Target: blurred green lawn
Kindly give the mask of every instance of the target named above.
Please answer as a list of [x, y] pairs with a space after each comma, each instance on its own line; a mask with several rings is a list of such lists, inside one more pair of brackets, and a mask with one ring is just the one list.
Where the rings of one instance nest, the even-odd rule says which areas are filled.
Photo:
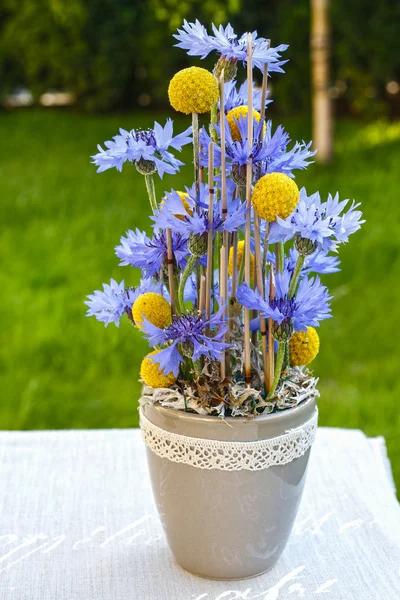
[[[119, 267], [113, 249], [128, 228], [149, 226], [149, 209], [141, 176], [128, 165], [121, 174], [114, 171], [98, 175], [88, 156], [96, 151], [97, 143], [110, 138], [120, 127], [149, 126], [154, 115], [90, 116], [46, 110], [1, 114], [0, 187], [1, 200], [0, 271], [1, 306], [0, 317], [0, 429], [123, 427], [137, 426], [138, 366], [148, 346], [125, 319], [118, 331], [113, 324], [106, 329], [93, 318], [85, 319], [84, 297], [112, 277], [133, 285], [139, 280], [136, 270]], [[398, 302], [400, 267], [400, 203], [399, 198], [400, 124], [339, 122], [336, 128], [336, 156], [332, 167], [316, 165], [297, 175], [297, 183], [312, 192], [319, 189], [325, 197], [329, 190], [362, 202], [367, 223], [340, 252], [343, 272], [324, 277], [334, 295], [333, 310], [335, 318], [321, 325], [321, 352], [314, 365], [320, 379], [320, 424], [361, 429], [369, 436], [384, 435], [397, 480], [400, 484], [399, 356], [397, 335], [400, 312]], [[189, 164], [180, 174], [157, 182], [158, 191], [190, 184], [191, 168]], [[294, 138], [310, 138], [309, 123], [301, 118], [283, 122]], [[183, 159], [190, 163], [189, 150], [185, 151]], [[188, 125], [179, 119], [178, 128]]]

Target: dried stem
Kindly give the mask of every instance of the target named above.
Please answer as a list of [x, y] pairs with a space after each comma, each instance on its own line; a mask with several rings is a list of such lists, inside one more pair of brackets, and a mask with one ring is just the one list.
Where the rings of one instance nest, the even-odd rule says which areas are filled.
[[213, 281], [213, 217], [214, 189], [214, 143], [210, 141], [208, 148], [208, 176], [209, 198], [208, 218], [209, 226], [207, 245], [207, 258], [206, 281], [206, 289], [205, 306], [207, 319], [210, 319], [211, 313], [211, 293]]
[[[225, 275], [225, 271], [227, 267], [225, 259], [226, 258], [226, 254], [224, 245], [221, 246], [220, 253], [220, 292], [221, 302], [226, 303], [227, 299], [227, 288], [225, 285], [226, 278]], [[220, 362], [220, 369], [221, 381], [224, 381], [226, 376], [226, 357], [225, 352]]]
[[234, 232], [233, 236], [232, 249], [233, 247], [232, 256], [232, 265], [231, 288], [231, 299], [235, 299], [236, 295], [238, 276], [237, 268], [238, 250], [238, 233]]
[[196, 187], [196, 193], [198, 194], [200, 189], [199, 168], [199, 134], [198, 113], [192, 112], [192, 125], [193, 147], [193, 153], [194, 175], [194, 179]]
[[[249, 287], [251, 282], [250, 269], [250, 259], [251, 213], [251, 198], [252, 176], [252, 161], [250, 157], [246, 167], [246, 202], [248, 210], [245, 232], [245, 281]], [[253, 121], [252, 116], [253, 112], [252, 57], [252, 35], [249, 33], [247, 37], [247, 70], [248, 92], [248, 130], [247, 135], [249, 148], [252, 148], [253, 128]], [[251, 385], [251, 358], [250, 335], [250, 311], [246, 306], [244, 309], [244, 379], [247, 386]]]
[[168, 227], [166, 230], [167, 252], [168, 276], [170, 300], [172, 315], [175, 316], [176, 314], [175, 282], [174, 279], [173, 264], [174, 258], [172, 248], [172, 238], [171, 231]]
[[199, 304], [198, 309], [201, 314], [204, 312], [205, 308], [205, 303], [206, 283], [206, 278], [202, 275], [201, 274], [200, 281]]
[[[224, 80], [224, 69], [222, 69], [219, 81], [220, 93], [220, 136], [221, 158], [221, 193], [222, 219], [225, 220], [227, 215], [227, 192], [226, 169], [226, 147], [225, 124]], [[228, 268], [227, 270], [229, 247], [229, 232], [224, 230], [222, 247], [223, 251], [223, 259], [221, 253], [220, 266], [220, 289], [224, 289], [224, 295], [221, 294], [222, 300], [226, 303], [225, 316], [228, 316], [227, 298], [228, 296]], [[229, 362], [226, 360], [225, 361], [229, 367]], [[226, 359], [227, 351], [225, 354], [225, 359]], [[224, 268], [221, 267], [223, 263]]]
[[[274, 341], [272, 333], [273, 320], [270, 317], [268, 320], [268, 367], [267, 371], [266, 384], [267, 390], [269, 393], [272, 387], [274, 368], [275, 357], [274, 354]], [[269, 299], [271, 300], [275, 298], [275, 294], [276, 292], [275, 288], [274, 271], [274, 267], [271, 263], [270, 270], [270, 274]]]
[[[261, 121], [265, 116], [265, 106], [267, 89], [268, 81], [268, 63], [265, 63], [264, 66], [261, 94], [261, 108], [260, 113]], [[269, 48], [271, 43], [271, 41], [270, 40], [266, 40], [267, 47]]]
[[[255, 276], [257, 290], [261, 296], [264, 296], [264, 284], [265, 272], [262, 271], [260, 234], [260, 221], [259, 216], [255, 214], [254, 217], [254, 229], [255, 251]], [[264, 374], [265, 378], [268, 370], [267, 339], [267, 333], [266, 320], [260, 314], [260, 328], [262, 348], [262, 356]]]

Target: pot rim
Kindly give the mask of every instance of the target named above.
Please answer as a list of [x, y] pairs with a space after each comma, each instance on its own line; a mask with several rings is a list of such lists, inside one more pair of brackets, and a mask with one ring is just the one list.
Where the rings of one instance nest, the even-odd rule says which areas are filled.
[[[169, 407], [162, 406], [157, 402], [149, 405], [163, 416], [180, 420], [189, 421], [203, 425], [213, 422], [223, 424], [224, 421], [230, 425], [234, 425], [253, 423], [263, 423], [268, 421], [282, 424], [287, 420], [291, 420], [295, 417], [300, 417], [303, 412], [307, 414], [310, 409], [310, 405], [316, 404], [316, 397], [310, 397], [305, 400], [296, 406], [291, 408], [282, 409], [278, 411], [259, 415], [252, 417], [226, 417], [222, 418], [214, 415], [203, 415], [187, 412]], [[143, 405], [139, 410], [144, 410]]]

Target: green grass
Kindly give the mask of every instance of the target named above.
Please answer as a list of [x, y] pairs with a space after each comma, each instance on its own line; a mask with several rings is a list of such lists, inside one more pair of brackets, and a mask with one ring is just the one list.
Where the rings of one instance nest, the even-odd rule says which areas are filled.
[[[118, 128], [150, 124], [152, 115], [132, 115], [99, 117], [47, 111], [0, 114], [1, 145], [0, 170], [1, 217], [0, 264], [1, 309], [0, 314], [0, 429], [108, 427], [137, 426], [138, 368], [147, 346], [125, 319], [118, 331], [113, 325], [105, 328], [93, 319], [85, 319], [84, 296], [112, 277], [135, 285], [138, 275], [134, 270], [119, 267], [112, 250], [128, 227], [148, 227], [148, 205], [141, 176], [128, 167], [123, 173], [109, 172], [98, 175], [88, 159], [98, 143], [110, 138]], [[297, 175], [297, 182], [312, 191], [319, 189], [325, 197], [329, 190], [362, 202], [367, 223], [340, 252], [342, 272], [325, 278], [333, 294], [334, 318], [320, 327], [321, 352], [315, 363], [315, 371], [320, 377], [321, 425], [360, 428], [370, 436], [385, 435], [396, 478], [400, 482], [400, 440], [398, 323], [400, 315], [398, 304], [400, 265], [400, 203], [399, 198], [400, 124], [379, 123], [367, 124], [341, 122], [337, 124], [335, 161], [329, 168], [317, 165]], [[190, 182], [191, 170], [189, 165], [175, 178], [168, 176], [157, 184], [159, 193], [173, 186], [178, 189]], [[294, 137], [309, 138], [309, 125], [304, 119], [284, 122]], [[183, 156], [190, 163], [189, 150]]]

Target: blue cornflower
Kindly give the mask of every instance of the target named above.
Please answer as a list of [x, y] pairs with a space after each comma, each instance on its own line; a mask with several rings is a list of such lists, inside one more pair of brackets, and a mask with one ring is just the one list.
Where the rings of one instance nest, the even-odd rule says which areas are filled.
[[[306, 190], [302, 187], [298, 204], [292, 214], [285, 220], [277, 218], [277, 229], [284, 241], [296, 237], [296, 247], [302, 254], [302, 245], [307, 246], [304, 254], [311, 253], [318, 248], [327, 251], [336, 251], [339, 243], [348, 242], [348, 236], [358, 230], [365, 221], [361, 220], [362, 212], [355, 210], [360, 204], [353, 202], [347, 213], [341, 214], [350, 200], [339, 201], [338, 193], [333, 197], [329, 194], [327, 202], [321, 202], [320, 194], [316, 193], [308, 196]], [[306, 240], [312, 243], [307, 245]]]
[[224, 334], [228, 331], [228, 326], [224, 319], [225, 306], [221, 305], [219, 311], [208, 320], [202, 315], [183, 315], [176, 317], [168, 328], [162, 330], [144, 318], [143, 330], [151, 346], [166, 344], [171, 344], [157, 353], [156, 360], [166, 375], [172, 372], [177, 377], [180, 365], [184, 362], [183, 353], [194, 361], [198, 360], [202, 355], [211, 359], [220, 360], [224, 351], [230, 345], [223, 342]]
[[[191, 188], [186, 188], [187, 195], [185, 199], [188, 206], [188, 211], [183, 205], [181, 199], [177, 192], [173, 190], [165, 195], [165, 200], [152, 218], [157, 228], [168, 228], [187, 237], [192, 236], [201, 236], [209, 231], [208, 212], [209, 189], [207, 185], [201, 183], [199, 196], [197, 196], [194, 184]], [[227, 199], [228, 211], [225, 219], [223, 219], [221, 200], [215, 201], [213, 213], [213, 232], [225, 231], [234, 232], [244, 226], [246, 219], [247, 207], [237, 198], [233, 198], [233, 190], [228, 187], [227, 192]]]
[[[248, 149], [247, 132], [249, 115], [235, 119], [241, 138], [238, 142], [233, 139], [227, 120], [225, 129], [226, 143], [226, 162], [227, 172], [239, 185], [245, 183], [245, 166], [251, 157], [254, 168], [259, 170], [260, 175], [275, 172], [282, 172], [289, 176], [293, 177], [293, 170], [306, 168], [315, 152], [310, 150], [311, 142], [307, 144], [297, 142], [289, 151], [287, 147], [290, 142], [289, 136], [280, 124], [272, 134], [272, 122], [268, 121], [265, 128], [264, 121], [253, 119], [253, 142], [252, 147]], [[212, 141], [204, 126], [200, 132], [200, 142], [201, 146], [200, 163], [203, 167], [208, 165], [208, 144]], [[215, 143], [214, 148], [214, 166], [221, 167], [221, 148]], [[215, 126], [216, 131], [220, 136], [220, 128]]]
[[[311, 273], [324, 274], [328, 274], [335, 273], [340, 271], [339, 264], [340, 266], [340, 261], [337, 255], [329, 255], [326, 250], [318, 249], [312, 254], [305, 257], [305, 261], [300, 276], [307, 275]], [[289, 271], [293, 273], [299, 255], [298, 251], [294, 248], [289, 249], [289, 257], [286, 264]]]
[[110, 284], [103, 284], [103, 291], [97, 290], [92, 294], [87, 296], [88, 300], [84, 303], [89, 307], [85, 316], [95, 316], [99, 322], [104, 322], [106, 326], [113, 322], [118, 328], [121, 317], [126, 313], [130, 316], [132, 307], [137, 297], [143, 293], [150, 292], [161, 293], [161, 285], [155, 283], [150, 279], [143, 279], [138, 287], [125, 288], [124, 281], [119, 284], [111, 278]]
[[[154, 232], [152, 238], [149, 238], [145, 232], [136, 229], [136, 231], [128, 230], [125, 237], [120, 238], [121, 245], [117, 246], [115, 250], [116, 255], [120, 258], [120, 266], [133, 266], [139, 268], [149, 276], [157, 275], [166, 263], [167, 257], [167, 245], [166, 234], [164, 230]], [[176, 263], [181, 268], [185, 267], [188, 254], [188, 238], [180, 233], [172, 232], [172, 249]]]
[[291, 141], [288, 134], [280, 124], [272, 134], [272, 121], [268, 121], [266, 129], [266, 138], [269, 142], [268, 147], [268, 158], [263, 164], [261, 175], [265, 175], [266, 173], [281, 172], [293, 178], [293, 171], [299, 169], [306, 169], [310, 163], [309, 159], [315, 155], [316, 151], [310, 150], [312, 142], [296, 142], [292, 148], [287, 149]]
[[126, 161], [136, 165], [137, 169], [143, 174], [150, 174], [157, 171], [161, 179], [165, 172], [175, 174], [184, 163], [178, 160], [168, 151], [169, 146], [179, 151], [183, 146], [191, 142], [191, 126], [179, 135], [173, 137], [173, 122], [168, 118], [164, 127], [154, 121], [154, 128], [145, 130], [133, 129], [129, 132], [121, 129], [119, 135], [114, 136], [113, 140], [105, 142], [105, 149], [98, 145], [99, 153], [93, 156], [93, 162], [98, 168], [97, 172], [102, 172], [110, 168], [116, 168], [119, 172]]
[[[224, 85], [224, 104], [225, 112], [227, 113], [231, 110], [239, 106], [248, 106], [249, 101], [248, 94], [248, 89], [247, 78], [240, 86], [238, 90], [236, 86], [237, 82], [233, 81], [226, 82]], [[256, 88], [253, 81], [253, 96], [252, 101], [254, 110], [261, 111], [261, 88]], [[267, 98], [265, 102], [265, 107], [273, 101]], [[269, 95], [269, 91], [267, 89], [267, 96]]]
[[258, 293], [245, 284], [238, 287], [237, 294], [237, 300], [244, 306], [251, 309], [258, 310], [264, 318], [272, 318], [276, 324], [275, 333], [279, 328], [279, 333], [285, 332], [289, 338], [293, 329], [299, 331], [306, 330], [307, 326], [318, 326], [320, 321], [331, 317], [329, 302], [331, 298], [326, 287], [322, 285], [318, 277], [314, 278], [303, 277], [300, 281], [297, 292], [294, 296], [289, 296], [289, 289], [291, 273], [285, 268], [282, 274], [277, 274], [275, 283], [276, 287], [276, 298], [266, 300]]
[[[183, 26], [174, 36], [178, 41], [177, 47], [187, 50], [188, 56], [199, 56], [203, 59], [206, 58], [211, 51], [216, 51], [227, 60], [242, 61], [244, 64], [247, 60], [247, 34], [243, 34], [239, 39], [230, 24], [224, 28], [221, 24], [218, 29], [212, 23], [213, 36], [208, 34], [205, 28], [197, 19], [195, 23], [190, 23], [185, 20]], [[285, 51], [288, 47], [285, 43], [270, 49], [269, 44], [265, 38], [257, 37], [257, 31], [252, 32], [253, 64], [259, 68], [262, 72], [266, 63], [269, 71], [283, 72], [282, 65], [288, 61], [281, 61], [280, 52]]]

